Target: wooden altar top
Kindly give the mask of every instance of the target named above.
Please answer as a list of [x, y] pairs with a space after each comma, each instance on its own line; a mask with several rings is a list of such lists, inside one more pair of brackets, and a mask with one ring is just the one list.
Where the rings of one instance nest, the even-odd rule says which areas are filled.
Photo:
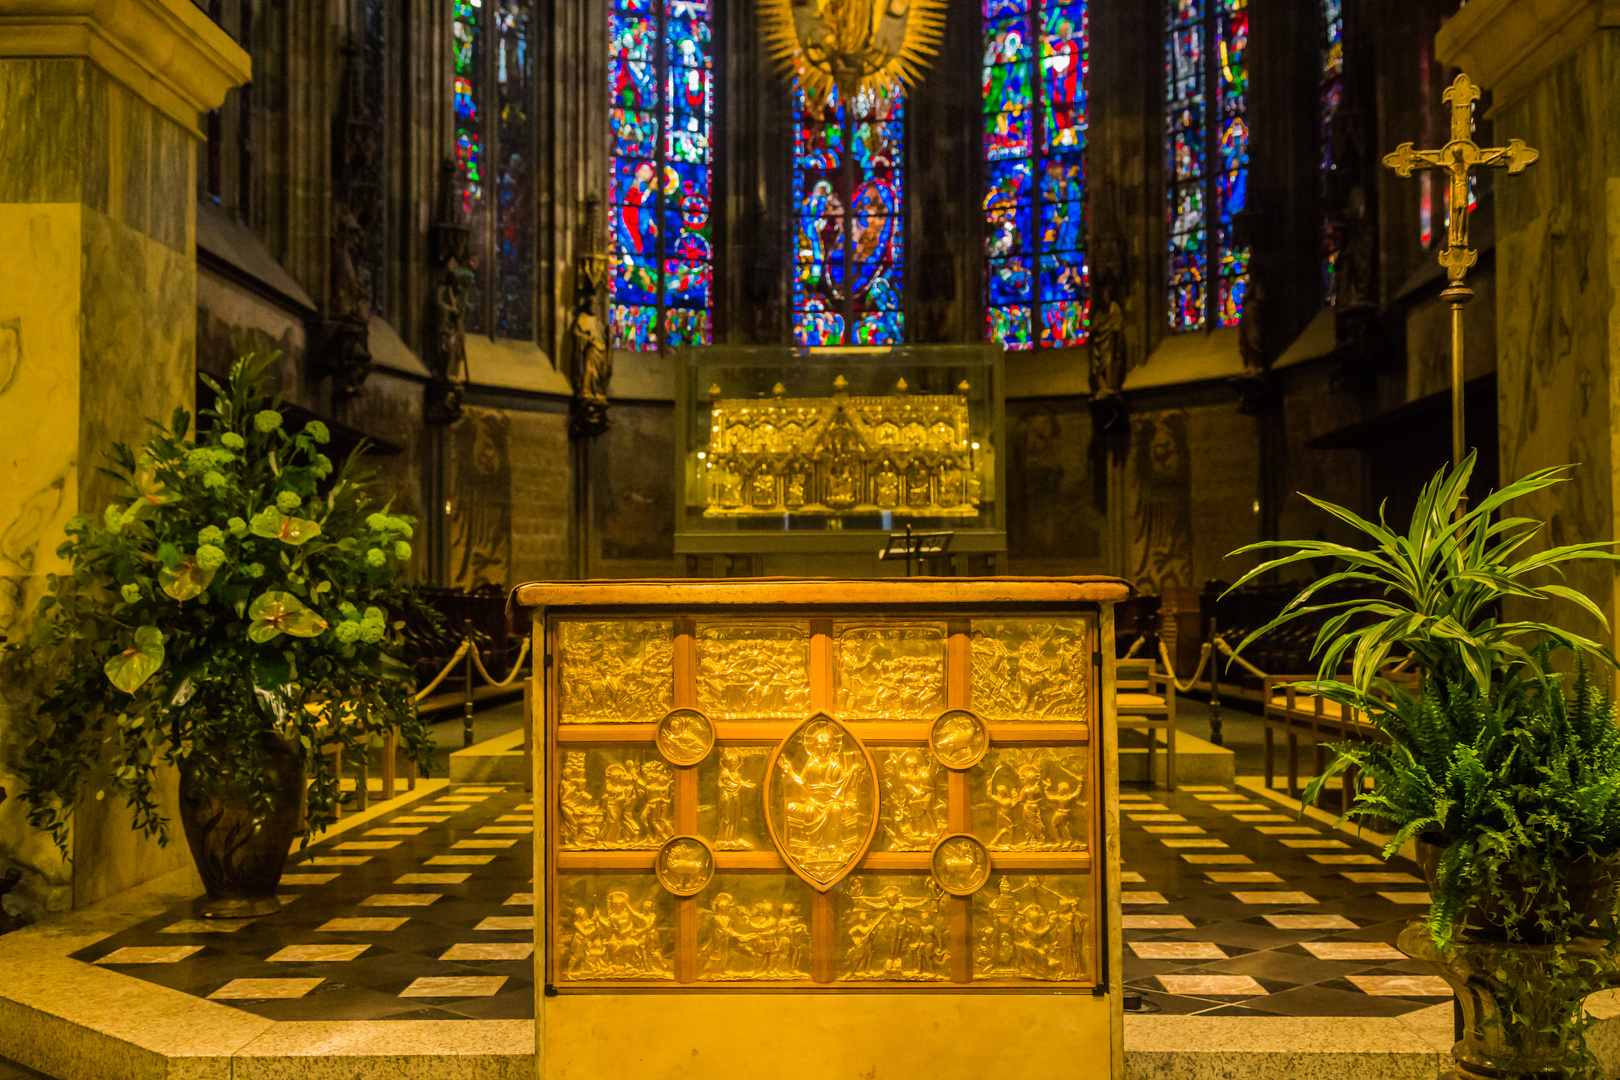
[[1121, 578], [1103, 576], [1035, 577], [1002, 576], [979, 578], [902, 578], [846, 579], [822, 578], [634, 579], [553, 581], [527, 583], [514, 589], [510, 602], [521, 607], [748, 605], [787, 607], [824, 604], [857, 605], [916, 604], [981, 605], [1121, 602], [1131, 596], [1131, 586]]

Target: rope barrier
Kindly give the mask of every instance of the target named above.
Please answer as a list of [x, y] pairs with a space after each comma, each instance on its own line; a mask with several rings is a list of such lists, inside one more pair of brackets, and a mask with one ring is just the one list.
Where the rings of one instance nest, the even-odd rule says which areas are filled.
[[1231, 647], [1223, 638], [1217, 637], [1215, 641], [1219, 648], [1234, 662], [1255, 676], [1263, 680], [1270, 677], [1268, 675], [1241, 657], [1236, 655]]
[[1139, 635], [1133, 642], [1121, 659], [1131, 659], [1135, 657], [1146, 641], [1145, 635]]
[[467, 656], [469, 649], [472, 649], [472, 661], [484, 681], [492, 687], [501, 688], [511, 685], [523, 671], [523, 665], [532, 641], [525, 636], [511, 671], [504, 680], [495, 680], [484, 666], [479, 652], [474, 646], [471, 638], [464, 639], [441, 671], [421, 690], [414, 695], [414, 702], [420, 704], [438, 687], [457, 665]]
[[522, 672], [522, 666], [528, 652], [531, 642], [531, 638], [525, 637], [522, 642], [519, 655], [513, 664], [512, 669], [504, 680], [497, 681], [489, 674], [484, 666], [478, 651], [474, 650], [472, 655], [474, 664], [482, 677], [488, 685], [498, 688], [510, 685]]
[[456, 664], [462, 660], [471, 646], [471, 639], [464, 639], [455, 653], [445, 666], [428, 685], [414, 695], [414, 702], [420, 704], [447, 677]]
[[1198, 665], [1191, 678], [1184, 682], [1176, 677], [1171, 656], [1165, 643], [1161, 640], [1159, 644], [1160, 657], [1167, 673], [1176, 686], [1178, 692], [1185, 694], [1195, 687], [1199, 680], [1211, 655], [1211, 646], [1207, 643], [1202, 644]]

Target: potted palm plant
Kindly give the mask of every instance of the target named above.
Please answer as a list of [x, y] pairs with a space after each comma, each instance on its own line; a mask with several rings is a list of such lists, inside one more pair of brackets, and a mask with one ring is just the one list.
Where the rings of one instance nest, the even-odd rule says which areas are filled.
[[409, 557], [413, 520], [377, 504], [358, 448], [339, 466], [322, 452], [330, 433], [318, 420], [292, 432], [265, 386], [270, 358], [238, 360], [225, 387], [203, 376], [215, 399], [195, 430], [182, 408], [137, 451], [115, 445], [108, 470], [122, 493], [98, 518], [74, 517], [58, 553], [71, 570], [51, 576], [29, 639], [15, 647], [47, 690], [34, 714], [22, 771], [30, 821], [65, 847], [71, 812], [82, 797], [124, 796], [138, 828], [166, 844], [169, 823], [153, 791], [158, 768], [177, 766], [182, 827], [208, 894], [204, 915], [241, 916], [276, 911], [275, 887], [295, 836], [310, 837], [334, 820], [341, 787], [321, 748], [335, 743], [357, 754], [388, 724], [400, 728], [408, 754], [426, 768], [430, 737], [412, 702], [413, 672], [403, 660], [402, 626], [388, 616], [416, 602], [400, 566]]
[[[1612, 543], [1583, 543], [1521, 554], [1544, 523], [1501, 513], [1512, 501], [1567, 480], [1567, 469], [1544, 470], [1511, 483], [1467, 509], [1464, 494], [1474, 464], [1472, 455], [1455, 470], [1442, 469], [1423, 490], [1405, 532], [1317, 499], [1309, 501], [1367, 537], [1363, 546], [1317, 541], [1265, 542], [1239, 551], [1284, 551], [1240, 578], [1233, 588], [1307, 560], [1333, 558], [1342, 568], [1305, 585], [1275, 618], [1246, 637], [1237, 652], [1279, 626], [1307, 617], [1324, 619], [1313, 645], [1318, 677], [1298, 688], [1365, 714], [1382, 739], [1335, 745], [1333, 763], [1304, 793], [1309, 802], [1342, 770], [1355, 767], [1363, 780], [1344, 816], [1393, 824], [1386, 858], [1413, 839], [1433, 897], [1428, 918], [1401, 935], [1401, 948], [1427, 961], [1459, 991], [1466, 1029], [1454, 1052], [1463, 1076], [1586, 1075], [1596, 1064], [1585, 1043], [1584, 997], [1617, 978], [1614, 865], [1620, 856], [1620, 734], [1614, 708], [1588, 672], [1588, 659], [1616, 667], [1610, 648], [1547, 621], [1502, 618], [1502, 604], [1570, 603], [1607, 625], [1597, 604], [1560, 581], [1562, 567], [1584, 560], [1616, 560]], [[1418, 691], [1380, 674], [1395, 657], [1417, 667]], [[1362, 586], [1363, 598], [1313, 603], [1321, 590], [1348, 582]], [[1555, 654], [1576, 653], [1574, 683], [1552, 665]]]

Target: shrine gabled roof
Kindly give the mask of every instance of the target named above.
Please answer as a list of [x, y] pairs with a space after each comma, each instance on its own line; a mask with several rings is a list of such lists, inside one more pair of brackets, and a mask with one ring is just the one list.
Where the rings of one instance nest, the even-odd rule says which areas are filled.
[[847, 607], [895, 605], [1005, 605], [1119, 602], [1131, 596], [1131, 586], [1122, 579], [1108, 576], [1024, 577], [1003, 576], [978, 578], [886, 578], [862, 579], [802, 578], [695, 579], [625, 579], [534, 582], [518, 586], [511, 595], [511, 606], [548, 608], [742, 605], [776, 607], [835, 605]]

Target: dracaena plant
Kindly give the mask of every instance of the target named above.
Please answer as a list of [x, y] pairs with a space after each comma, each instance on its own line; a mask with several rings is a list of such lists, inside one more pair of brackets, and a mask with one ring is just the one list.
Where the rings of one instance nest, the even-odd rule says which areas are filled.
[[[1232, 554], [1284, 551], [1240, 577], [1232, 589], [1301, 563], [1329, 558], [1343, 567], [1308, 583], [1275, 617], [1242, 640], [1237, 652], [1275, 629], [1300, 618], [1324, 617], [1310, 654], [1318, 661], [1318, 681], [1300, 688], [1360, 708], [1374, 689], [1390, 689], [1377, 675], [1393, 657], [1409, 655], [1421, 671], [1444, 682], [1466, 682], [1488, 695], [1494, 678], [1510, 670], [1536, 670], [1531, 651], [1544, 642], [1615, 662], [1609, 647], [1549, 622], [1499, 617], [1503, 600], [1568, 602], [1608, 625], [1602, 611], [1586, 595], [1560, 582], [1563, 566], [1582, 561], [1618, 559], [1612, 541], [1575, 544], [1520, 554], [1545, 524], [1535, 518], [1498, 515], [1512, 501], [1567, 481], [1569, 467], [1544, 469], [1506, 485], [1468, 508], [1465, 493], [1476, 461], [1472, 453], [1455, 469], [1442, 468], [1422, 490], [1404, 533], [1389, 525], [1381, 507], [1378, 522], [1368, 521], [1344, 507], [1306, 495], [1308, 501], [1363, 534], [1369, 542], [1360, 546], [1321, 541], [1270, 541], [1247, 545]], [[1321, 590], [1348, 583], [1361, 587], [1363, 597], [1313, 604]], [[1348, 656], [1352, 668], [1348, 685], [1334, 680]]]
[[202, 781], [247, 794], [262, 812], [275, 792], [262, 754], [266, 737], [277, 737], [301, 749], [311, 781], [305, 819], [306, 837], [332, 821], [340, 789], [321, 747], [335, 743], [357, 753], [386, 725], [399, 726], [409, 755], [426, 768], [430, 737], [412, 702], [413, 670], [403, 661], [402, 625], [389, 616], [418, 604], [403, 570], [415, 521], [378, 503], [358, 448], [337, 466], [323, 453], [330, 434], [318, 420], [291, 432], [265, 381], [271, 358], [242, 357], [224, 385], [202, 376], [214, 399], [195, 431], [182, 408], [137, 451], [117, 444], [108, 456], [119, 494], [100, 516], [72, 518], [58, 553], [69, 569], [51, 576], [30, 636], [17, 657], [47, 689], [33, 717], [22, 771], [31, 822], [65, 844], [69, 814], [80, 797], [122, 795], [132, 808], [137, 828], [166, 841], [168, 823], [154, 795], [155, 770], [162, 764], [187, 765]]

